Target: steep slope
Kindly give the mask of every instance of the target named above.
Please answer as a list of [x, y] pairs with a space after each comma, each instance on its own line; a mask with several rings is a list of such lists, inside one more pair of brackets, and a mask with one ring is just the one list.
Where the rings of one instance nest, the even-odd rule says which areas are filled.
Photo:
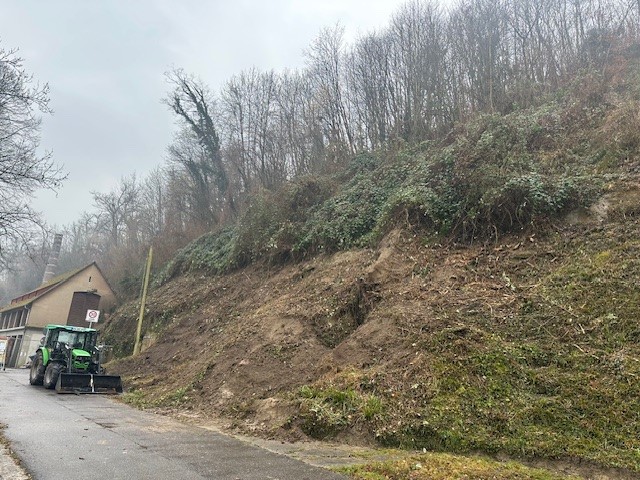
[[[423, 244], [421, 239], [397, 230], [388, 235], [380, 249], [341, 253], [269, 272], [254, 266], [221, 278], [185, 277], [154, 292], [150, 302], [154, 310], [179, 313], [164, 318], [171, 323], [137, 361], [125, 360], [118, 364], [133, 398], [143, 404], [193, 410], [204, 416], [221, 416], [263, 433], [290, 436], [300, 429], [310, 435], [323, 437], [349, 433], [388, 444], [439, 450], [505, 452], [514, 455], [587, 458], [606, 464], [638, 468], [640, 352], [638, 346], [638, 295], [634, 279], [640, 272], [640, 222], [627, 213], [624, 223], [594, 223], [563, 228], [543, 236], [515, 236], [497, 245], [464, 247]], [[640, 189], [633, 185], [622, 198], [640, 200]]]
[[[600, 87], [578, 83], [572, 93], [529, 111], [485, 119], [458, 132], [455, 142], [436, 147], [429, 145], [398, 153], [394, 158], [348, 178], [346, 186], [316, 197], [307, 214], [291, 217], [287, 229], [289, 242], [282, 242], [281, 215], [272, 224], [245, 217], [245, 227], [266, 225], [271, 243], [261, 240], [259, 228], [244, 244], [228, 232], [182, 253], [163, 285], [152, 291], [145, 332], [154, 339], [140, 357], [120, 359], [112, 368], [126, 377], [128, 400], [139, 405], [192, 411], [203, 417], [222, 418], [245, 430], [286, 438], [319, 437], [441, 451], [498, 453], [523, 457], [576, 458], [640, 473], [640, 345], [640, 298], [636, 280], [640, 274], [640, 113], [635, 68]], [[105, 336], [122, 352], [130, 351], [137, 308], [133, 303], [119, 310], [105, 328]], [[233, 269], [219, 268], [235, 250], [226, 243], [230, 238], [243, 248]], [[296, 245], [321, 253], [294, 264]], [[356, 195], [365, 185], [376, 195], [365, 198]], [[446, 179], [457, 180], [456, 188], [448, 189]], [[447, 211], [457, 219], [446, 225]]]

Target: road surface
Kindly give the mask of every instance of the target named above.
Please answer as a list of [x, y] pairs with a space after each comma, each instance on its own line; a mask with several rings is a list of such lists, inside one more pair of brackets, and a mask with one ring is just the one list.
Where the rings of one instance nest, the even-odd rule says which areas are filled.
[[28, 370], [8, 370], [0, 373], [0, 422], [7, 425], [4, 435], [10, 442], [13, 449], [35, 480], [69, 480], [95, 478], [132, 480], [147, 478], [162, 479], [276, 480], [337, 480], [345, 477], [282, 455], [277, 454], [225, 435], [198, 427], [189, 426], [165, 417], [135, 410], [103, 395], [64, 395], [28, 384]]

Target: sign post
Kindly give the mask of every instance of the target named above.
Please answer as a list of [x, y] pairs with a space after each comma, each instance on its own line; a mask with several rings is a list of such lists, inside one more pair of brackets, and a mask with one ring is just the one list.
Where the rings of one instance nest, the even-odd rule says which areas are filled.
[[97, 323], [99, 319], [100, 311], [98, 310], [87, 310], [87, 312], [85, 320], [90, 323]]
[[0, 339], [0, 364], [2, 364], [3, 370], [6, 370], [6, 357], [7, 341], [7, 337], [1, 336]]
[[136, 355], [140, 353], [141, 349], [141, 333], [147, 294], [148, 283], [149, 283], [151, 267], [153, 255], [153, 248], [151, 245], [149, 251], [147, 258], [145, 272], [143, 279], [143, 285], [141, 301], [140, 306], [140, 312], [138, 321], [136, 334], [133, 354]]

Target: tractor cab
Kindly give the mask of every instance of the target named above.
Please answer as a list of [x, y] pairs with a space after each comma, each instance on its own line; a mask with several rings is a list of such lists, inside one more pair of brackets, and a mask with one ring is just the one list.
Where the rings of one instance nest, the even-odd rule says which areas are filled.
[[75, 329], [71, 330], [71, 327], [54, 328], [59, 326], [48, 325], [44, 331], [44, 345], [51, 349], [59, 348], [65, 345], [75, 349], [80, 349], [90, 353], [94, 348], [96, 344], [97, 335], [97, 331], [93, 329]]
[[47, 349], [49, 359], [53, 359], [68, 362], [67, 369], [68, 373], [86, 373], [93, 369], [95, 371], [91, 373], [99, 373], [95, 367], [91, 369], [92, 364], [98, 364], [96, 348], [97, 332], [95, 329], [57, 325], [47, 325], [43, 333], [45, 334], [43, 346]]

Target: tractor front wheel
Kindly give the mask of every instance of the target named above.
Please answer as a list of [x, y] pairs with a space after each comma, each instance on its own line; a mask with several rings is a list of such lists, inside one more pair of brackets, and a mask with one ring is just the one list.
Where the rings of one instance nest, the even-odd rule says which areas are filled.
[[46, 389], [54, 389], [56, 385], [59, 376], [64, 367], [61, 363], [55, 362], [51, 362], [47, 367], [44, 376], [43, 383]]
[[32, 361], [29, 380], [31, 385], [42, 385], [45, 373], [45, 367], [43, 363], [42, 352], [38, 351]]

